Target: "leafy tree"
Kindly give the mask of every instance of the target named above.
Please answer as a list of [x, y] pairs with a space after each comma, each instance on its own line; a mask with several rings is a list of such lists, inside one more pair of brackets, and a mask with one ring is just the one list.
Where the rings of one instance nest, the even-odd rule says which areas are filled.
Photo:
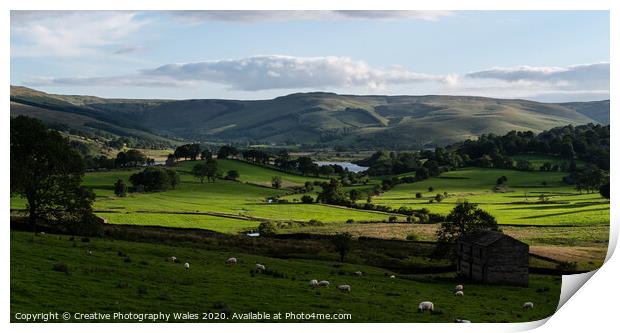
[[431, 185], [429, 188], [428, 186], [428, 191], [431, 192], [435, 191], [434, 190], [434, 189]]
[[310, 204], [314, 202], [314, 200], [312, 196], [308, 195], [303, 195], [301, 198], [301, 202], [305, 204]]
[[171, 170], [158, 167], [147, 167], [142, 171], [131, 175], [129, 179], [134, 189], [142, 187], [146, 192], [160, 191], [164, 191], [172, 188], [173, 181], [171, 179], [170, 175], [170, 171], [175, 172]]
[[121, 197], [126, 197], [127, 187], [125, 183], [122, 179], [119, 179], [115, 182], [114, 187], [114, 192], [116, 196]]
[[352, 202], [354, 202], [360, 199], [363, 193], [356, 189], [354, 189], [349, 192], [349, 197]]
[[477, 204], [467, 202], [463, 202], [455, 206], [447, 216], [446, 221], [442, 223], [437, 233], [437, 238], [439, 242], [446, 243], [450, 243], [455, 241], [460, 237], [465, 234], [481, 230], [498, 230], [496, 219], [487, 212], [477, 207]]
[[415, 197], [419, 199], [423, 197], [422, 193], [418, 192], [415, 194]]
[[517, 160], [516, 165], [516, 169], [522, 171], [531, 171], [533, 168], [531, 164], [532, 163], [527, 160]]
[[269, 221], [267, 222], [263, 222], [259, 225], [258, 230], [259, 234], [262, 236], [271, 236], [276, 234], [277, 232], [277, 227], [274, 222]]
[[508, 181], [507, 177], [506, 176], [502, 176], [500, 177], [496, 180], [496, 184], [498, 185], [502, 185]]
[[280, 176], [274, 176], [272, 179], [272, 187], [277, 189], [281, 188], [282, 184], [282, 180]]
[[218, 159], [226, 159], [230, 156], [235, 156], [239, 154], [238, 150], [234, 147], [229, 145], [226, 145], [221, 147], [218, 151], [217, 156]]
[[350, 251], [352, 243], [352, 235], [348, 233], [342, 233], [335, 235], [332, 239], [332, 243], [336, 251], [340, 254], [340, 258], [341, 262], [344, 262], [344, 259], [347, 253]]
[[226, 179], [231, 180], [237, 180], [240, 176], [239, 172], [236, 170], [229, 170], [226, 175]]
[[326, 182], [321, 184], [322, 192], [318, 194], [317, 201], [324, 203], [338, 205], [345, 205], [349, 203], [348, 197], [343, 189], [342, 184], [339, 180], [335, 179], [331, 179], [330, 182]]
[[306, 174], [318, 172], [318, 165], [313, 162], [311, 158], [306, 156], [302, 156], [297, 159], [297, 167], [302, 173], [302, 174], [306, 175]]
[[170, 185], [172, 189], [176, 189], [177, 187], [180, 183], [180, 178], [179, 174], [175, 171], [170, 169], [165, 169], [169, 179]]
[[204, 163], [197, 163], [192, 169], [192, 174], [195, 178], [199, 179], [202, 184], [206, 179], [212, 182], [217, 178], [218, 172], [217, 162], [213, 159], [209, 159]]
[[147, 157], [140, 151], [135, 149], [131, 149], [125, 152], [119, 152], [116, 157], [115, 161], [115, 165], [119, 167], [135, 167], [143, 165], [147, 162]]
[[443, 200], [444, 197], [441, 194], [437, 193], [435, 197], [435, 201], [439, 203]]
[[84, 170], [84, 166], [80, 156], [58, 132], [48, 130], [41, 121], [24, 116], [20, 116], [11, 119], [10, 130], [10, 192], [26, 199], [29, 216], [29, 222], [36, 231], [36, 221], [43, 218], [48, 219], [84, 221], [93, 217], [91, 207], [94, 200], [94, 195], [92, 191], [80, 185]]

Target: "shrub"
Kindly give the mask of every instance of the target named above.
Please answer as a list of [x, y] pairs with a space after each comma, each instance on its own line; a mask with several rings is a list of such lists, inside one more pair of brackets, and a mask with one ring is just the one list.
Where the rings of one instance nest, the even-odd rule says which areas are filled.
[[435, 189], [431, 186], [429, 187], [428, 188], [428, 192], [433, 192], [434, 190]]
[[415, 194], [415, 197], [419, 199], [423, 197], [422, 193], [418, 192]]
[[262, 222], [259, 226], [258, 231], [261, 236], [268, 236], [275, 235], [277, 231], [277, 227], [275, 223], [270, 221], [266, 222]]
[[388, 221], [391, 222], [397, 222], [398, 220], [397, 216], [392, 215], [392, 216], [389, 217]]
[[69, 270], [68, 265], [63, 262], [57, 262], [53, 264], [52, 269], [54, 271], [65, 273], [65, 274], [69, 274]]
[[314, 198], [312, 196], [308, 195], [305, 195], [301, 197], [301, 202], [305, 204], [310, 204], [314, 202]]
[[436, 202], [440, 203], [443, 199], [444, 198], [441, 194], [437, 193], [439, 194], [436, 194], [435, 199]]
[[348, 224], [350, 224], [354, 223], [354, 220], [353, 219], [349, 219], [345, 222]]

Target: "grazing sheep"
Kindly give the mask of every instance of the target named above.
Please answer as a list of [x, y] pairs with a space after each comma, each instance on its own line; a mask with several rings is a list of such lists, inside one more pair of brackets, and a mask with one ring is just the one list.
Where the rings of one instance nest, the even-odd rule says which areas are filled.
[[315, 279], [309, 281], [309, 286], [315, 288], [319, 286], [318, 281]]
[[360, 271], [356, 271], [355, 273], [354, 271], [354, 275], [358, 276], [362, 276], [364, 274]]
[[93, 254], [92, 250], [88, 249], [90, 250], [87, 251], [88, 255], [92, 255]]
[[169, 259], [174, 263], [175, 263], [179, 260], [174, 256], [173, 256]]
[[262, 272], [266, 270], [266, 267], [264, 265], [260, 264], [257, 263], [255, 266], [255, 270], [258, 272]]
[[232, 258], [228, 258], [225, 262], [227, 264], [237, 264], [237, 259], [234, 257], [230, 257]]
[[186, 269], [189, 269], [190, 267], [189, 263], [186, 262], [184, 265], [185, 270]]
[[392, 279], [395, 279], [396, 278], [395, 275], [390, 275], [391, 280]]
[[423, 301], [425, 302], [421, 302], [418, 307], [418, 312], [423, 312], [427, 310], [428, 310], [432, 313], [434, 310], [434, 305], [432, 302], [428, 301]]
[[471, 323], [471, 321], [470, 320], [462, 319], [457, 318], [455, 321], [455, 323]]
[[345, 292], [349, 292], [350, 294], [351, 290], [351, 286], [346, 284], [342, 285], [337, 286], [338, 290]]
[[329, 287], [330, 284], [329, 281], [323, 280], [321, 281], [319, 281], [317, 285], [319, 286], [317, 287]]
[[461, 284], [457, 285], [456, 285], [454, 290], [457, 291], [463, 291], [464, 287], [463, 289], [463, 285], [459, 285]]
[[525, 302], [522, 307], [524, 308], [522, 309], [533, 309], [534, 305], [533, 302]]
[[459, 290], [460, 291], [456, 291], [454, 295], [460, 297], [464, 296], [464, 295], [463, 291]]

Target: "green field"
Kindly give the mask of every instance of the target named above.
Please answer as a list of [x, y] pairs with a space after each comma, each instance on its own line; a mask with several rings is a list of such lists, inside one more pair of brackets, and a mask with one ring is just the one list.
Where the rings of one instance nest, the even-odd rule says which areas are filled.
[[[451, 275], [400, 275], [394, 280], [385, 276], [386, 270], [368, 266], [311, 260], [270, 258], [223, 250], [208, 250], [191, 246], [141, 243], [112, 240], [92, 239], [86, 243], [68, 236], [48, 235], [39, 236], [31, 233], [11, 231], [11, 316], [19, 312], [50, 312], [144, 312], [146, 308], [164, 312], [217, 312], [227, 308], [231, 317], [233, 313], [262, 312], [350, 313], [352, 322], [452, 322], [458, 317], [477, 322], [510, 322], [538, 320], [551, 315], [557, 306], [560, 289], [560, 277], [531, 275], [529, 288], [465, 284], [465, 296], [461, 298], [454, 297], [452, 290], [456, 282]], [[256, 262], [264, 264], [269, 270], [280, 273], [281, 277], [262, 274], [251, 275], [250, 271]], [[427, 300], [434, 301], [436, 313], [416, 313], [417, 303]], [[330, 288], [315, 290], [308, 286], [309, 279], [325, 279], [331, 282]], [[334, 287], [340, 284], [349, 284], [353, 288], [350, 294], [340, 292]], [[226, 266], [223, 260], [233, 255], [241, 261], [238, 265]], [[59, 272], [52, 269], [59, 262], [67, 265], [68, 273]], [[523, 310], [521, 306], [526, 301], [535, 302], [534, 310]], [[174, 255], [182, 262], [176, 264], [166, 260]], [[359, 270], [366, 274], [362, 277], [356, 277], [350, 273]], [[190, 270], [183, 269], [183, 262], [190, 262]]]
[[[494, 216], [500, 224], [545, 225], [606, 224], [610, 221], [609, 200], [603, 199], [599, 193], [581, 194], [572, 187], [562, 183], [562, 177], [566, 174], [558, 172], [542, 172], [538, 171], [526, 172], [498, 169], [467, 168], [444, 173], [438, 177], [419, 182], [398, 185], [391, 190], [373, 198], [373, 203], [397, 208], [403, 206], [415, 208], [426, 208], [435, 213], [447, 214], [457, 202], [465, 200], [476, 203]], [[492, 190], [500, 176], [508, 177], [506, 193], [496, 193]], [[448, 197], [441, 202], [428, 203], [438, 193], [442, 194], [448, 192]], [[538, 200], [541, 193], [549, 198], [549, 203], [542, 203]], [[424, 196], [418, 199], [414, 198], [418, 191]], [[433, 187], [433, 191], [429, 192], [428, 187]]]

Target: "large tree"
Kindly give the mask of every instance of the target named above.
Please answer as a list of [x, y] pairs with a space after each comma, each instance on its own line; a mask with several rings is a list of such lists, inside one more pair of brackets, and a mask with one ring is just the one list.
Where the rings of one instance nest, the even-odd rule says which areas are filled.
[[79, 221], [93, 216], [91, 208], [94, 197], [92, 191], [80, 185], [84, 170], [84, 166], [80, 155], [72, 149], [68, 141], [57, 132], [48, 130], [40, 120], [22, 116], [11, 119], [10, 132], [10, 189], [12, 193], [26, 199], [29, 216], [29, 221], [34, 231], [38, 219], [54, 219], [59, 220], [72, 218]]
[[498, 230], [497, 222], [495, 218], [487, 212], [477, 207], [477, 204], [466, 202], [456, 205], [446, 217], [446, 222], [443, 222], [437, 232], [437, 237], [439, 242], [448, 243], [454, 242], [462, 235], [476, 231], [483, 230]]

